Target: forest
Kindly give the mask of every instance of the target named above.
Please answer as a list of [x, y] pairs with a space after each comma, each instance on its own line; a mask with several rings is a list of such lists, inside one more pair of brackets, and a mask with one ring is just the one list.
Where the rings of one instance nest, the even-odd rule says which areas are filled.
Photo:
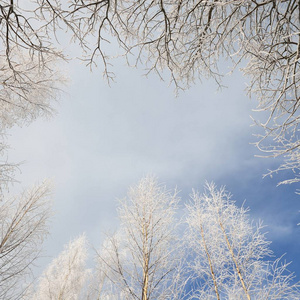
[[[298, 1], [242, 0], [159, 1], [75, 0], [66, 1], [48, 0], [21, 1], [10, 0], [0, 2], [0, 86], [1, 161], [0, 166], [0, 299], [143, 299], [299, 299], [299, 235], [299, 119], [300, 5]], [[226, 184], [237, 198], [233, 197], [222, 184]], [[178, 185], [182, 192], [166, 188]], [[263, 219], [271, 223], [268, 228], [264, 224]], [[122, 198], [129, 185], [127, 197]]]

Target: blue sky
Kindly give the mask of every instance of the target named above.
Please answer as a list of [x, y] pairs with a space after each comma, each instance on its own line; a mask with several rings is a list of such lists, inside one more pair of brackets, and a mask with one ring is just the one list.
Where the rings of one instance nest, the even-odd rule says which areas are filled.
[[245, 80], [237, 71], [225, 81], [228, 88], [218, 92], [216, 84], [212, 81], [197, 82], [190, 90], [183, 92], [176, 98], [172, 87], [152, 76], [148, 78], [142, 76], [142, 71], [126, 67], [122, 61], [116, 61], [114, 68], [117, 77], [116, 82], [109, 87], [102, 79], [101, 70], [96, 70], [92, 73], [77, 62], [70, 63], [66, 68], [70, 81], [57, 106], [57, 114], [52, 120], [38, 120], [27, 127], [11, 129], [8, 142], [11, 146], [9, 153], [9, 160], [15, 162], [24, 162], [20, 168], [22, 172], [16, 176], [24, 187], [50, 177], [55, 181], [54, 202], [55, 214], [51, 222], [50, 235], [45, 244], [47, 258], [41, 261], [41, 267], [59, 253], [69, 240], [85, 231], [91, 243], [97, 247], [101, 244], [104, 232], [117, 226], [116, 199], [124, 197], [128, 187], [147, 174], [154, 174], [171, 189], [178, 186], [183, 203], [193, 188], [201, 191], [205, 180], [214, 181], [219, 185], [225, 185], [240, 206], [245, 201], [250, 208], [250, 217], [256, 221], [262, 219], [267, 226], [268, 238], [273, 241], [271, 247], [277, 256], [284, 254], [287, 261], [293, 261], [290, 270], [295, 271], [300, 277], [300, 226], [295, 226], [300, 221], [299, 206], [299, 196], [295, 194], [296, 185], [276, 187], [277, 183], [288, 175], [283, 173], [273, 177], [262, 179], [262, 175], [270, 168], [276, 167], [279, 161], [253, 157], [259, 152], [249, 143], [255, 141], [254, 133], [258, 130], [251, 126], [251, 109], [255, 107], [255, 99], [249, 100], [245, 94]]

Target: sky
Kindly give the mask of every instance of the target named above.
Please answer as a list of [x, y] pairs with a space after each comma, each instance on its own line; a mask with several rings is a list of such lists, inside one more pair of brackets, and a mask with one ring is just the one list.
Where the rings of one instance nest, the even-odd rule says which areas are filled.
[[250, 116], [256, 104], [255, 99], [250, 100], [245, 93], [245, 80], [238, 71], [229, 77], [224, 82], [228, 87], [220, 91], [212, 80], [197, 81], [188, 91], [182, 92], [176, 98], [173, 87], [153, 76], [143, 77], [143, 71], [127, 67], [122, 59], [113, 63], [117, 81], [109, 86], [102, 78], [101, 68], [92, 72], [76, 60], [65, 66], [65, 71], [70, 80], [56, 107], [58, 112], [51, 120], [38, 120], [26, 127], [20, 128], [14, 127], [9, 133], [8, 142], [10, 148], [8, 157], [10, 161], [22, 163], [16, 177], [20, 184], [15, 184], [14, 190], [32, 185], [46, 178], [51, 178], [55, 184], [53, 196], [55, 214], [51, 220], [50, 234], [45, 243], [44, 258], [39, 262], [40, 270], [62, 251], [64, 245], [74, 238], [85, 232], [91, 244], [97, 248], [101, 245], [105, 232], [113, 230], [117, 227], [117, 217], [116, 208], [119, 200], [126, 196], [128, 187], [135, 184], [144, 176], [151, 174], [155, 176], [170, 189], [179, 188], [182, 204], [187, 201], [193, 187], [201, 192], [206, 181], [215, 181], [218, 186], [225, 185], [239, 206], [245, 202], [250, 208], [250, 218], [255, 221], [263, 220], [266, 225], [267, 238], [272, 241], [271, 248], [277, 257], [285, 253], [285, 259], [292, 262], [290, 270], [297, 273], [300, 280], [300, 230], [299, 195], [294, 194], [298, 185], [276, 186], [279, 181], [290, 175], [283, 173], [273, 177], [262, 179], [262, 175], [279, 164], [279, 160], [258, 158], [254, 156], [259, 154], [253, 144], [258, 129], [250, 126], [252, 122]]

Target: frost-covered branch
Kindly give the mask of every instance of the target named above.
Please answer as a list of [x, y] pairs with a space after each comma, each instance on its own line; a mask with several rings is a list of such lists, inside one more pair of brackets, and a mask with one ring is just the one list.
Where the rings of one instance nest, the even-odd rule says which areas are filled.
[[5, 198], [0, 201], [0, 218], [1, 222], [0, 233], [0, 299], [19, 299], [24, 291], [20, 284], [30, 274], [33, 263], [39, 255], [44, 237], [47, 235], [47, 222], [51, 214], [51, 202], [49, 199], [50, 188], [49, 183], [46, 182], [26, 191], [21, 195], [13, 198]]
[[188, 270], [192, 274], [190, 280], [192, 288], [191, 299], [199, 298], [212, 299], [225, 297], [227, 299], [297, 299], [299, 295], [299, 283], [294, 283], [294, 275], [288, 271], [288, 265], [280, 258], [272, 262], [270, 259], [272, 252], [269, 247], [270, 243], [266, 240], [261, 222], [256, 225], [249, 221], [247, 211], [244, 207], [238, 208], [227, 191], [223, 188], [219, 189], [213, 184], [207, 184], [205, 193], [201, 194], [194, 192], [191, 196], [191, 202], [187, 206], [188, 211], [187, 218], [188, 229], [185, 235], [189, 249]]

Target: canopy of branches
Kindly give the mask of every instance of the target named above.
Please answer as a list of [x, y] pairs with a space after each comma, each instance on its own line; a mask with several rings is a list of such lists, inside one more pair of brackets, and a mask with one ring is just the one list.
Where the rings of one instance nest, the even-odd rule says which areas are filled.
[[[109, 79], [114, 77], [109, 68], [109, 51], [105, 44], [115, 40], [124, 51], [129, 64], [137, 66], [143, 64], [149, 72], [154, 72], [163, 78], [163, 70], [168, 69], [172, 81], [177, 88], [186, 88], [198, 78], [211, 77], [221, 84], [222, 73], [219, 69], [220, 64], [225, 58], [231, 61], [229, 70], [238, 67], [243, 61], [243, 72], [249, 78], [248, 93], [258, 98], [258, 110], [268, 112], [268, 118], [254, 121], [263, 127], [264, 133], [258, 137], [257, 147], [273, 156], [284, 155], [285, 161], [277, 170], [287, 169], [295, 171], [297, 175], [283, 183], [297, 182], [300, 162], [298, 129], [299, 119], [299, 85], [300, 25], [299, 18], [300, 6], [299, 1], [247, 0], [160, 1], [144, 0], [140, 1], [106, 0], [97, 1], [75, 0], [64, 2], [52, 0], [18, 1], [11, 0], [0, 3], [0, 37], [2, 44], [1, 54], [2, 66], [0, 73], [2, 87], [0, 95], [5, 122], [9, 124], [22, 113], [27, 118], [33, 118], [38, 114], [50, 112], [49, 101], [54, 95], [57, 79], [57, 75], [53, 68], [53, 60], [64, 59], [64, 54], [56, 48], [56, 37], [61, 36], [61, 32], [66, 32], [70, 39], [78, 44], [83, 50], [83, 57], [89, 65], [102, 61], [105, 75]], [[36, 97], [38, 90], [44, 94]]]

